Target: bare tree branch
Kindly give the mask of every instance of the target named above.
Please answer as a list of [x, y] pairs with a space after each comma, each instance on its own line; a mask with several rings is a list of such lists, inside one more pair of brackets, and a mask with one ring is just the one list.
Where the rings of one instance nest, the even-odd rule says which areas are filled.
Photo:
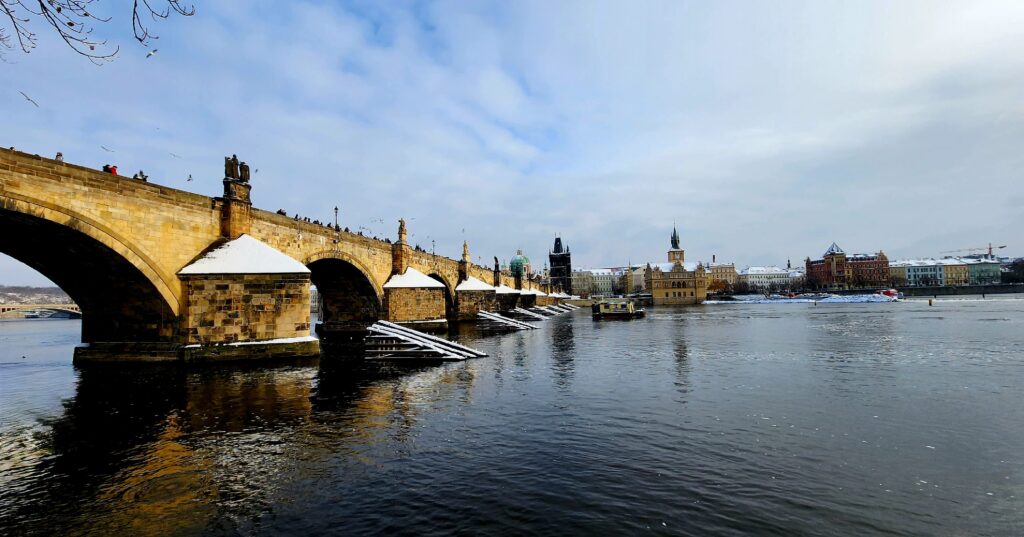
[[[33, 22], [43, 21], [75, 52], [98, 64], [113, 59], [120, 49], [115, 46], [113, 51], [107, 50], [107, 41], [92, 38], [95, 25], [109, 23], [111, 19], [94, 16], [91, 8], [101, 0], [0, 0], [0, 60], [6, 61], [5, 52], [12, 50], [19, 50], [24, 53], [29, 53], [37, 46], [38, 35], [29, 28]], [[147, 15], [154, 21], [168, 18], [172, 13], [184, 16], [192, 16], [195, 12], [195, 6], [182, 4], [180, 0], [133, 0], [132, 22], [134, 35], [139, 44], [147, 45], [150, 40], [159, 38], [150, 32], [143, 19]], [[161, 10], [153, 6], [156, 1], [164, 6]]]

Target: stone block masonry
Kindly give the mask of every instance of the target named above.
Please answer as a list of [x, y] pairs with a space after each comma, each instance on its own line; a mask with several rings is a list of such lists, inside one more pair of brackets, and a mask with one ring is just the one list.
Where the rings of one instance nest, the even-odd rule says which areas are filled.
[[461, 321], [468, 321], [475, 320], [478, 312], [483, 311], [495, 312], [498, 308], [498, 303], [495, 291], [456, 291], [457, 319]]
[[519, 304], [520, 295], [517, 293], [496, 294], [497, 308], [498, 311], [506, 312], [514, 310]]
[[216, 344], [309, 336], [310, 291], [308, 274], [226, 274], [222, 275], [190, 275], [182, 277], [187, 294], [186, 339], [187, 344]]
[[443, 288], [427, 288], [410, 287], [406, 288], [393, 288], [385, 289], [384, 308], [387, 320], [394, 322], [429, 321], [445, 322], [446, 316], [446, 302]]

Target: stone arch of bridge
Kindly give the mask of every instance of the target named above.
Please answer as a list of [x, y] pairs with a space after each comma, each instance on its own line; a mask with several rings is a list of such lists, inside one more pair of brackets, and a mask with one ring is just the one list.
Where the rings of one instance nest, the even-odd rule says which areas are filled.
[[60, 286], [79, 305], [83, 316], [82, 339], [86, 342], [129, 341], [170, 341], [177, 335], [178, 326], [180, 282], [167, 281], [156, 264], [137, 245], [97, 221], [69, 209], [27, 199], [0, 195], [0, 251], [30, 266]]
[[446, 318], [451, 319], [455, 317], [457, 313], [455, 301], [455, 293], [454, 288], [444, 276], [436, 272], [432, 272], [427, 275], [433, 279], [438, 281], [444, 285], [445, 310]]
[[348, 254], [338, 251], [321, 251], [313, 254], [305, 259], [304, 263], [311, 271], [311, 283], [316, 286], [321, 304], [320, 331], [335, 331], [360, 330], [383, 317], [383, 289], [366, 266], [357, 259]]
[[314, 262], [325, 260], [336, 260], [344, 262], [352, 266], [359, 271], [371, 286], [379, 301], [383, 299], [383, 288], [382, 283], [375, 278], [370, 268], [357, 258], [348, 253], [337, 250], [322, 250], [309, 255], [302, 261], [307, 267]]

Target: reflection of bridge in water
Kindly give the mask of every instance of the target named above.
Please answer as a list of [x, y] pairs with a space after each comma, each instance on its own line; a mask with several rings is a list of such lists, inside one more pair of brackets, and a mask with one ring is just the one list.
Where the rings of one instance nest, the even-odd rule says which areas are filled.
[[[0, 471], [0, 503], [20, 493], [17, 512], [4, 513], [20, 523], [18, 532], [64, 534], [60, 529], [74, 528], [73, 534], [152, 534], [199, 533], [227, 515], [242, 514], [240, 521], [259, 515], [261, 506], [308, 476], [302, 468], [321, 467], [342, 453], [356, 455], [348, 462], [356, 467], [374, 462], [373, 446], [392, 443], [410, 448], [415, 440], [414, 429], [424, 410], [429, 414], [454, 401], [469, 404], [481, 362], [464, 362], [446, 367], [433, 367], [413, 372], [306, 366], [269, 369], [235, 366], [193, 369], [160, 365], [144, 368], [82, 368], [74, 397], [68, 400], [62, 413], [41, 431], [27, 432], [9, 446], [8, 460], [22, 478], [4, 482]], [[49, 474], [53, 478], [37, 481], [30, 477]]]
[[32, 317], [34, 313], [49, 312], [55, 314], [54, 317], [73, 318], [81, 318], [82, 314], [80, 308], [75, 304], [0, 304], [0, 319], [10, 319]]
[[319, 331], [328, 335], [360, 330], [378, 320], [398, 322], [437, 322], [474, 318], [479, 310], [508, 310], [552, 302], [536, 282], [493, 267], [472, 264], [466, 243], [460, 261], [434, 255], [409, 245], [403, 221], [396, 241], [376, 239], [252, 207], [249, 180], [226, 163], [223, 196], [212, 198], [5, 149], [0, 151], [0, 251], [34, 268], [62, 288], [81, 309], [83, 346], [76, 349], [75, 360], [138, 360], [149, 361], [316, 355], [320, 343], [310, 336], [310, 285], [317, 286], [322, 303]]

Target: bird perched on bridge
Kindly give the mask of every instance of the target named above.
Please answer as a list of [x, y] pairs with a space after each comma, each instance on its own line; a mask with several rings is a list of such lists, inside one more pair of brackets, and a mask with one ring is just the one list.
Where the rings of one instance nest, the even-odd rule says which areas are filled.
[[158, 49], [154, 49], [150, 51], [149, 51], [146, 56], [145, 58], [147, 59], [153, 56], [157, 53]]
[[38, 103], [35, 101], [25, 93], [23, 91], [19, 91], [19, 92], [27, 101], [31, 103], [37, 107], [39, 107]]

